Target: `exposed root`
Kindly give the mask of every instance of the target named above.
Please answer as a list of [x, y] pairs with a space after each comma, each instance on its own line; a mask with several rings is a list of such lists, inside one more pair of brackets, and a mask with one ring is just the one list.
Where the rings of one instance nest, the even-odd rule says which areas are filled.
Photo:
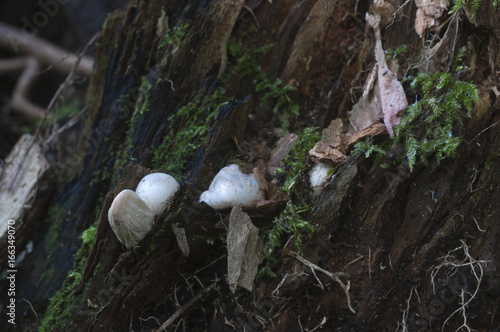
[[286, 254], [296, 259], [302, 263], [306, 265], [312, 269], [319, 271], [325, 274], [340, 285], [344, 291], [346, 295], [348, 306], [352, 313], [356, 313], [352, 307], [349, 293], [350, 285], [350, 281], [347, 282], [347, 285], [342, 282], [339, 277], [349, 277], [349, 275], [345, 273], [341, 272], [333, 273], [326, 270], [318, 266], [292, 251], [286, 250]]
[[[469, 268], [477, 283], [474, 291], [472, 294], [463, 289], [460, 290], [460, 307], [453, 312], [443, 323], [441, 331], [444, 331], [446, 325], [455, 314], [462, 313], [463, 319], [464, 319], [463, 324], [455, 331], [460, 331], [463, 327], [469, 331], [473, 330], [467, 325], [466, 310], [467, 305], [474, 299], [479, 291], [481, 282], [484, 274], [482, 264], [489, 262], [485, 260], [477, 260], [471, 257], [469, 252], [469, 248], [463, 240], [460, 240], [461, 244], [460, 246], [448, 252], [446, 256], [442, 257], [442, 263], [434, 267], [431, 273], [431, 281], [434, 293], [435, 293], [435, 277], [441, 269], [445, 267], [447, 275], [451, 276], [457, 272], [459, 268]], [[460, 261], [455, 257], [454, 253], [459, 251], [463, 251], [464, 258]], [[469, 294], [470, 298], [466, 299], [465, 294]]]
[[409, 318], [410, 302], [414, 291], [418, 298], [418, 295], [416, 287], [414, 287], [410, 290], [410, 294], [407, 300], [406, 301], [406, 308], [403, 312], [402, 322], [398, 322], [398, 326], [396, 330], [397, 331], [399, 331], [400, 326], [401, 327], [401, 331], [404, 332], [408, 332], [409, 330], [407, 324], [408, 316]]
[[33, 306], [30, 301], [29, 301], [24, 298], [20, 300], [27, 302], [29, 305], [36, 318], [37, 323], [39, 322], [39, 318], [36, 312], [33, 307]]
[[390, 26], [394, 24], [397, 15], [410, 1], [411, 0], [406, 0], [403, 4], [399, 6], [397, 10], [392, 14], [392, 18], [391, 23], [386, 26], [385, 29], [389, 28]]
[[169, 317], [156, 331], [157, 332], [161, 332], [168, 327], [181, 315], [190, 308], [199, 300], [204, 296], [210, 292], [215, 286], [217, 282], [217, 280], [215, 280], [210, 286], [206, 288], [195, 296], [190, 300], [174, 312], [174, 314]]

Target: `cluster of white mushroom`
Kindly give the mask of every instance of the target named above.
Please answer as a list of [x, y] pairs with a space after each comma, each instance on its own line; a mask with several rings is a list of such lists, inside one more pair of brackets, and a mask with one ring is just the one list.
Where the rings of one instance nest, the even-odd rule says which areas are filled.
[[128, 249], [133, 247], [146, 236], [152, 227], [155, 215], [159, 215], [166, 207], [179, 186], [177, 182], [172, 176], [162, 173], [153, 173], [144, 177], [138, 185], [135, 192], [126, 188], [118, 194], [113, 201], [108, 213], [108, 219], [111, 227], [120, 242], [125, 245]]
[[[110, 225], [120, 242], [128, 248], [132, 248], [145, 237], [152, 227], [155, 215], [159, 215], [166, 207], [179, 186], [177, 182], [172, 176], [162, 173], [153, 173], [144, 177], [140, 182], [135, 191], [127, 189], [119, 193], [115, 198], [108, 212], [108, 217]], [[237, 165], [233, 164], [221, 169], [210, 184], [209, 189], [201, 194], [198, 202], [204, 202], [216, 210], [237, 206], [244, 207], [252, 207], [253, 200], [264, 199], [265, 195], [254, 174], [243, 174]], [[310, 181], [315, 197], [320, 193], [331, 175], [332, 167], [326, 164], [318, 163], [310, 172]]]

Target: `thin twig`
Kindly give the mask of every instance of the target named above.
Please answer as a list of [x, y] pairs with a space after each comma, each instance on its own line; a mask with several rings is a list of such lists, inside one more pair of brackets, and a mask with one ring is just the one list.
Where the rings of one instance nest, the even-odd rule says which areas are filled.
[[486, 131], [495, 126], [500, 122], [500, 120], [498, 121], [493, 124], [489, 126], [484, 129], [468, 142], [468, 144], [469, 144], [482, 134]]
[[16, 53], [21, 53], [31, 55], [39, 61], [45, 64], [53, 65], [56, 70], [67, 72], [75, 70], [80, 74], [87, 76], [91, 75], [94, 61], [92, 57], [86, 56], [82, 53], [76, 55], [72, 53], [35, 36], [26, 36], [25, 32], [18, 28], [4, 23], [0, 23], [0, 46], [11, 48]]
[[252, 9], [246, 5], [244, 5], [243, 8], [245, 8], [249, 13], [250, 11], [250, 13], [254, 20], [258, 29], [260, 29], [260, 25]]
[[[23, 164], [27, 157], [37, 138], [39, 137], [41, 129], [45, 121], [50, 110], [54, 107], [55, 103], [60, 96], [66, 88], [70, 83], [73, 77], [76, 72], [80, 62], [82, 58], [89, 46], [93, 44], [100, 34], [101, 33], [96, 33], [89, 41], [79, 53], [75, 63], [72, 69], [68, 75], [63, 83], [61, 84], [48, 105], [43, 117], [39, 123], [35, 132], [33, 136], [33, 139], [29, 146], [26, 150], [23, 158], [21, 164]], [[19, 167], [15, 174], [14, 178], [16, 180], [12, 181], [9, 191], [13, 189], [16, 183], [17, 182], [17, 178], [22, 167]]]
[[365, 257], [363, 256], [365, 255], [361, 255], [359, 256], [355, 259], [345, 265], [342, 269], [342, 270], [346, 270], [346, 269], [348, 266], [353, 264], [359, 260]]

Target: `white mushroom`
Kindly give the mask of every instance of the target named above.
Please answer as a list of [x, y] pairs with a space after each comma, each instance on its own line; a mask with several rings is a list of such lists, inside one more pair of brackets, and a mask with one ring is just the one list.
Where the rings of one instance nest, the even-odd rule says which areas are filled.
[[161, 214], [167, 205], [170, 199], [179, 187], [178, 182], [170, 175], [163, 173], [153, 173], [148, 175], [147, 175], [141, 180], [136, 189], [136, 192], [139, 196], [149, 207], [155, 215]]
[[125, 245], [128, 249], [134, 247], [137, 243], [143, 239], [150, 230], [152, 226], [154, 218], [154, 213], [144, 201], [132, 190], [126, 189], [119, 193], [115, 198], [108, 212], [108, 218], [110, 225], [120, 242]]
[[309, 176], [311, 186], [313, 190], [313, 195], [318, 196], [322, 192], [324, 187], [331, 176], [334, 167], [326, 163], [319, 162], [314, 165], [310, 171]]
[[264, 199], [264, 193], [260, 188], [258, 182], [253, 174], [246, 175], [240, 172], [238, 165], [233, 164], [222, 169], [219, 172], [214, 178], [208, 190], [202, 193], [199, 200], [201, 202], [205, 202], [212, 207], [218, 210], [234, 206], [251, 207], [254, 199]]

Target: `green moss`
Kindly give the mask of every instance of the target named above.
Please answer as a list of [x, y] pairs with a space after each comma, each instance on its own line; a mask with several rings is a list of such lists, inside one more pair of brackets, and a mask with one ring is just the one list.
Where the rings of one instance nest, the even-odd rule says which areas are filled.
[[477, 88], [474, 84], [455, 79], [452, 73], [439, 72], [434, 74], [421, 73], [411, 80], [411, 89], [416, 92], [419, 100], [408, 107], [399, 125], [395, 127], [395, 139], [387, 141], [376, 147], [369, 138], [355, 146], [354, 153], [358, 154], [363, 153], [368, 157], [374, 153], [378, 164], [388, 149], [401, 143], [405, 148], [405, 158], [408, 162], [410, 170], [413, 171], [415, 165], [418, 160], [427, 166], [432, 155], [438, 165], [442, 159], [454, 156], [462, 139], [455, 135], [463, 124], [463, 118], [471, 116], [474, 104], [480, 101]]
[[307, 221], [302, 218], [301, 214], [311, 209], [307, 206], [295, 205], [290, 201], [288, 201], [286, 207], [281, 213], [273, 222], [273, 227], [267, 234], [267, 240], [264, 246], [264, 253], [268, 259], [273, 260], [272, 254], [276, 248], [281, 246], [281, 240], [284, 234], [293, 235], [295, 238], [294, 244], [298, 252], [302, 255], [302, 246], [304, 237], [311, 237], [314, 231], [314, 227]]
[[53, 266], [49, 267], [51, 268], [46, 268], [44, 272], [39, 278], [36, 283], [37, 288], [38, 286], [44, 281], [52, 279], [53, 276], [55, 271], [54, 270]]
[[67, 330], [72, 326], [76, 326], [75, 319], [75, 313], [78, 306], [83, 302], [86, 297], [86, 292], [82, 295], [76, 296], [76, 289], [81, 280], [85, 261], [85, 256], [92, 247], [95, 242], [96, 225], [94, 224], [84, 231], [80, 237], [82, 244], [74, 256], [74, 267], [72, 271], [69, 271], [61, 288], [49, 301], [49, 305], [39, 328], [40, 332], [62, 331]]
[[484, 166], [486, 170], [490, 170], [495, 167], [498, 163], [498, 158], [500, 155], [500, 151], [497, 149], [492, 149], [489, 154], [484, 164]]
[[188, 239], [189, 242], [200, 240], [201, 240], [208, 244], [208, 245], [225, 244], [227, 241], [227, 233], [223, 231], [216, 231], [216, 232], [209, 234], [199, 234], [191, 235]]
[[390, 59], [391, 58], [398, 59], [400, 58], [408, 52], [410, 48], [406, 45], [391, 49], [387, 49], [385, 52], [386, 60]]
[[186, 31], [189, 26], [188, 24], [184, 24], [179, 26], [174, 27], [172, 31], [165, 35], [163, 40], [162, 42], [158, 47], [158, 49], [162, 49], [172, 45], [185, 45], [185, 43], [183, 39], [186, 33]]
[[274, 81], [272, 81], [266, 76], [260, 76], [254, 81], [256, 92], [264, 91], [260, 104], [262, 106], [269, 102], [270, 104], [274, 105], [272, 110], [275, 114], [282, 110], [285, 114], [282, 126], [284, 130], [288, 130], [290, 126], [290, 120], [299, 115], [299, 106], [291, 100], [287, 92], [296, 91], [296, 87], [288, 85], [283, 85], [282, 81], [278, 78]]
[[243, 52], [245, 48], [244, 44], [239, 40], [233, 37], [230, 37], [230, 38], [227, 45], [228, 51], [230, 56], [235, 57], [236, 57], [240, 56]]
[[[152, 159], [152, 167], [158, 168], [171, 175], [178, 181], [182, 180], [183, 173], [188, 162], [193, 158], [194, 154], [203, 143], [212, 123], [216, 118], [219, 108], [226, 104], [228, 99], [225, 95], [225, 90], [219, 87], [209, 96], [189, 102], [185, 105], [177, 110], [169, 119], [168, 125], [171, 127], [167, 129], [168, 134], [165, 136], [161, 146], [156, 148]], [[175, 130], [174, 125], [179, 123], [179, 128]]]
[[[472, 9], [471, 16], [473, 18], [477, 12], [477, 11], [483, 2], [483, 0], [447, 0], [447, 3], [453, 2], [453, 6], [449, 13], [451, 14], [452, 13], [456, 12], [461, 9], [467, 7], [471, 6], [469, 7]], [[499, 6], [500, 2], [500, 0], [492, 0], [490, 2], [493, 8], [495, 9]]]
[[150, 108], [149, 99], [150, 94], [152, 89], [152, 85], [150, 81], [147, 77], [143, 77], [139, 88], [139, 92], [140, 98], [138, 110], [138, 115], [141, 116], [146, 112], [148, 112]]
[[45, 247], [47, 254], [47, 261], [51, 261], [54, 253], [59, 243], [59, 226], [61, 225], [62, 219], [66, 211], [62, 204], [54, 204], [49, 208], [48, 213], [47, 220], [50, 225], [49, 229], [45, 237]]
[[60, 290], [50, 299], [49, 306], [39, 328], [40, 332], [62, 331], [70, 327], [75, 325], [73, 317], [78, 305], [82, 300], [75, 295], [75, 289], [81, 279], [81, 274], [70, 271], [68, 274], [61, 290]]
[[249, 77], [253, 77], [252, 82], [255, 88], [255, 92], [263, 93], [260, 102], [260, 106], [269, 105], [274, 113], [282, 112], [284, 115], [283, 123], [282, 125], [284, 130], [288, 130], [290, 126], [290, 122], [299, 114], [299, 106], [290, 98], [289, 93], [298, 89], [294, 86], [286, 85], [278, 78], [274, 80], [270, 79], [258, 63], [258, 56], [267, 52], [272, 48], [272, 44], [245, 50], [244, 46], [241, 42], [231, 39], [228, 45], [229, 54], [234, 57], [239, 57], [235, 66], [230, 72], [230, 74], [235, 74], [242, 78]]
[[[298, 252], [302, 254], [302, 246], [304, 237], [311, 237], [314, 231], [314, 227], [309, 222], [303, 218], [303, 214], [310, 209], [308, 206], [295, 202], [302, 202], [295, 185], [300, 179], [304, 171], [304, 166], [307, 161], [309, 152], [320, 138], [317, 128], [306, 128], [299, 135], [290, 152], [285, 159], [285, 168], [278, 170], [278, 176], [285, 176], [280, 189], [282, 192], [286, 193], [289, 198], [285, 208], [273, 222], [272, 228], [266, 230], [262, 230], [261, 235], [264, 239], [265, 243], [264, 248], [264, 253], [267, 259], [271, 261], [274, 260], [273, 255], [275, 249], [281, 246], [284, 235], [290, 236], [294, 236], [294, 244]], [[259, 277], [273, 274], [268, 264], [263, 267], [259, 272]]]
[[157, 248], [160, 237], [166, 232], [170, 224], [166, 221], [162, 221], [161, 223], [155, 231], [151, 238], [151, 240], [146, 251], [146, 255], [148, 255], [148, 256]]
[[278, 169], [278, 175], [287, 175], [280, 189], [280, 190], [286, 193], [290, 196], [292, 196], [292, 189], [302, 174], [306, 162], [308, 157], [308, 153], [320, 139], [320, 135], [316, 127], [311, 127], [309, 128], [305, 128], [302, 133], [300, 133], [289, 154], [285, 159], [285, 169]]
[[96, 239], [96, 227], [97, 226], [93, 225], [86, 230], [82, 233], [81, 237], [83, 244], [88, 244], [91, 248], [94, 244]]

